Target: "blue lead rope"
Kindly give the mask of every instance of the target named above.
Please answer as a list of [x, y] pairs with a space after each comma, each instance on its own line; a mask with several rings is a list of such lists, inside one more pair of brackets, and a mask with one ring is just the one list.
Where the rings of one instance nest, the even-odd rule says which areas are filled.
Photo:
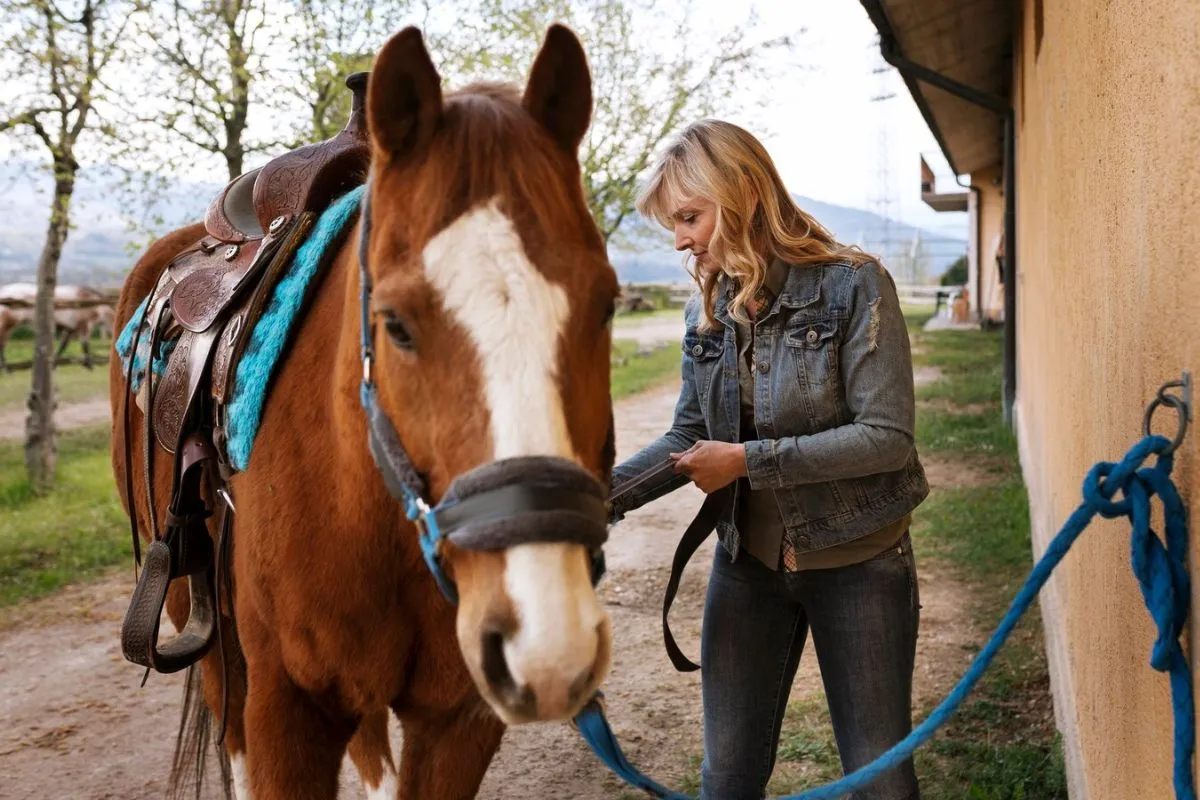
[[626, 757], [620, 747], [604, 713], [602, 692], [597, 694], [574, 719], [572, 723], [600, 759], [619, 777], [632, 786], [646, 792], [652, 797], [668, 800], [692, 800], [688, 796], [667, 789], [639, 771]]
[[[1161, 436], [1146, 436], [1118, 463], [1100, 462], [1091, 469], [1083, 484], [1083, 502], [1069, 518], [1030, 573], [995, 632], [954, 689], [932, 713], [904, 739], [869, 764], [833, 782], [779, 800], [833, 800], [863, 788], [907, 760], [946, 723], [976, 685], [1012, 631], [1068, 550], [1097, 514], [1107, 518], [1128, 517], [1132, 525], [1132, 568], [1158, 632], [1149, 664], [1156, 670], [1169, 673], [1175, 727], [1174, 782], [1176, 800], [1196, 800], [1192, 771], [1195, 731], [1191, 670], [1178, 641], [1190, 610], [1190, 580], [1186, 568], [1187, 546], [1186, 510], [1171, 479], [1173, 443]], [[615, 774], [633, 786], [665, 800], [692, 800], [688, 796], [670, 791], [639, 772], [624, 755], [605, 716], [601, 698], [596, 697], [573, 721], [591, 748]], [[1150, 500], [1156, 495], [1162, 499], [1165, 524], [1165, 546], [1150, 527]], [[1151, 454], [1157, 454], [1154, 466], [1142, 467]], [[1119, 490], [1123, 499], [1112, 500]]]

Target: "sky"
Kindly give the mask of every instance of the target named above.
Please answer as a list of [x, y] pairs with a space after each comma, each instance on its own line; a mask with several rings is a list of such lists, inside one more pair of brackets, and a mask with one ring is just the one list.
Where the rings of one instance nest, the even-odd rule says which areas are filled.
[[[761, 0], [757, 5], [762, 29], [781, 32], [804, 29], [793, 52], [780, 59], [780, 85], [772, 87], [769, 132], [760, 134], [762, 111], [728, 118], [760, 136], [791, 191], [826, 202], [881, 212], [883, 197], [891, 197], [887, 216], [940, 233], [966, 238], [966, 213], [937, 213], [921, 202], [919, 158], [923, 153], [937, 176], [939, 191], [958, 191], [951, 171], [899, 74], [880, 59], [875, 30], [858, 0]], [[734, 0], [695, 0], [695, 10], [718, 27], [745, 21], [745, 7]], [[889, 94], [890, 99], [872, 103], [871, 97]], [[877, 66], [887, 69], [883, 76], [872, 73]]]
[[[941, 191], [956, 191], [952, 174], [899, 75], [879, 58], [875, 31], [858, 0], [756, 0], [758, 19], [751, 41], [800, 30], [790, 52], [780, 50], [769, 57], [776, 78], [767, 85], [747, 87], [747, 100], [765, 100], [765, 105], [748, 102], [749, 110], [724, 117], [748, 129], [764, 142], [790, 191], [822, 201], [872, 211], [945, 235], [966, 239], [966, 214], [936, 213], [920, 201], [919, 157], [924, 154], [938, 177]], [[714, 39], [730, 27], [747, 23], [749, 3], [744, 0], [691, 0], [690, 25]], [[690, 47], [690, 41], [678, 41], [669, 26], [650, 40], [665, 48]], [[673, 15], [680, 4], [667, 0], [653, 0], [653, 14]], [[270, 114], [252, 115], [251, 131], [271, 122]], [[873, 96], [890, 95], [889, 99], [873, 103]], [[877, 67], [885, 67], [884, 75], [873, 74]], [[0, 156], [5, 154], [4, 142], [0, 139]]]

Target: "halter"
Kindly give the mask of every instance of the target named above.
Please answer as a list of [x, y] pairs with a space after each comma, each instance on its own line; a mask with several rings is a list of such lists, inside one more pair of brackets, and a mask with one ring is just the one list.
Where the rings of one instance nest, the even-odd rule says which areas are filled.
[[423, 557], [441, 592], [451, 603], [458, 604], [457, 588], [443, 568], [442, 554], [446, 541], [466, 550], [497, 551], [520, 544], [539, 542], [569, 542], [581, 544], [591, 549], [593, 585], [604, 573], [603, 545], [607, 538], [607, 489], [581, 466], [564, 458], [544, 456], [509, 457], [481, 465], [457, 477], [436, 507], [427, 502], [427, 485], [409, 457], [391, 421], [379, 403], [372, 372], [374, 353], [370, 303], [372, 288], [367, 259], [371, 225], [370, 204], [371, 188], [369, 180], [363, 192], [359, 246], [361, 314], [361, 357], [363, 367], [360, 398], [367, 417], [370, 450], [390, 494], [403, 505], [407, 518], [417, 526]]

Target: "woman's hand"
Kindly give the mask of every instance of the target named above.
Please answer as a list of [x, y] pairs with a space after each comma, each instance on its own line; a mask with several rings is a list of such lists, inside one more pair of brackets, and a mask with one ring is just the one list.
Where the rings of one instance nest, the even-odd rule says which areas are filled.
[[670, 457], [675, 464], [675, 472], [689, 476], [695, 485], [707, 494], [714, 492], [734, 481], [747, 475], [746, 456], [745, 447], [741, 444], [703, 440], [698, 442], [682, 453], [671, 453]]

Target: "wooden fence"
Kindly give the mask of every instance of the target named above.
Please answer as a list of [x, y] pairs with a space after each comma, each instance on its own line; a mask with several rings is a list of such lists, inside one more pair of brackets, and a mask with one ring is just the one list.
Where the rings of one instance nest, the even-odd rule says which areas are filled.
[[[56, 300], [54, 304], [55, 310], [70, 310], [95, 307], [104, 305], [115, 306], [121, 293], [119, 288], [97, 290], [101, 296], [97, 298], [74, 300]], [[55, 359], [55, 367], [66, 365], [89, 366], [88, 362], [81, 356], [66, 356]], [[0, 300], [0, 306], [11, 308], [32, 308], [37, 304], [33, 301], [14, 299]], [[30, 360], [5, 363], [6, 373], [32, 369], [34, 361]], [[107, 351], [91, 355], [90, 366], [106, 365], [108, 359]]]
[[[119, 299], [120, 289], [97, 290], [101, 297], [97, 298], [74, 300], [56, 300], [53, 307], [57, 310], [69, 310], [94, 307], [105, 305], [115, 306]], [[11, 308], [33, 308], [37, 302], [18, 299], [4, 299], [0, 301], [0, 306]]]

